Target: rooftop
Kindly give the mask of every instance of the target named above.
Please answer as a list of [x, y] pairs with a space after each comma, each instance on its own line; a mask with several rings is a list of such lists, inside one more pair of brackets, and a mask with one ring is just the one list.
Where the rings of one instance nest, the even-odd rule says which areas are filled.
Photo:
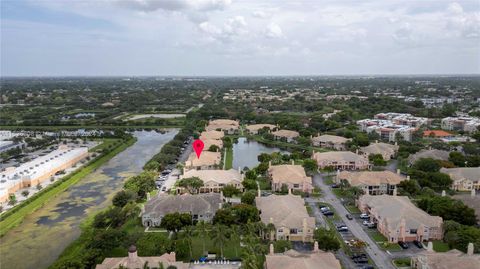
[[285, 164], [283, 165], [277, 165], [269, 167], [268, 172], [271, 176], [274, 183], [294, 183], [298, 184], [302, 183], [306, 181], [310, 183], [312, 182], [312, 179], [306, 175], [304, 168], [300, 165], [289, 165]]
[[365, 171], [355, 172], [343, 171], [338, 174], [338, 178], [347, 180], [351, 186], [358, 186], [362, 185], [373, 186], [377, 186], [381, 184], [385, 184], [396, 185], [402, 181], [407, 179], [400, 175], [389, 171]]
[[291, 268], [300, 269], [342, 269], [340, 262], [336, 258], [333, 253], [320, 251], [311, 253], [300, 253], [294, 250], [289, 250], [284, 253], [278, 254], [272, 254], [266, 255], [266, 267], [269, 269], [293, 269]]
[[312, 141], [317, 142], [329, 143], [327, 142], [335, 143], [345, 143], [351, 139], [349, 139], [344, 137], [333, 135], [321, 135], [312, 138]]
[[189, 195], [191, 194], [175, 195], [161, 194], [152, 198], [145, 205], [144, 213], [150, 215], [150, 217], [161, 216], [168, 213], [181, 212], [209, 212], [213, 214], [219, 209], [223, 199], [220, 193], [208, 193], [206, 194]]
[[309, 227], [315, 227], [315, 218], [309, 216], [305, 207], [303, 199], [299, 196], [290, 194], [286, 195], [279, 195], [273, 194], [266, 197], [256, 197], [255, 201], [258, 208], [261, 212], [260, 216], [263, 223], [267, 224], [272, 222], [277, 228], [282, 227], [303, 227], [303, 220], [306, 219]]
[[234, 169], [228, 170], [192, 170], [186, 171], [182, 177], [183, 178], [196, 177], [200, 178], [204, 182], [208, 182], [213, 181], [222, 184], [230, 184], [234, 181], [242, 182], [242, 176], [238, 171]]
[[286, 130], [282, 129], [283, 130], [279, 130], [271, 133], [275, 136], [290, 138], [295, 138], [299, 136], [299, 133], [295, 131], [290, 130]]

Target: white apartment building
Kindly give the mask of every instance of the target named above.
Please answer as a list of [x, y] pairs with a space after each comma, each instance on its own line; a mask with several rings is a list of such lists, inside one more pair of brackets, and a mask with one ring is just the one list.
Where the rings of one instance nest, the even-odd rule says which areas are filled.
[[441, 120], [441, 128], [447, 130], [458, 131], [473, 132], [477, 130], [480, 125], [480, 118], [474, 117], [446, 117]]
[[357, 123], [360, 129], [368, 133], [375, 132], [384, 140], [387, 140], [392, 142], [396, 141], [397, 135], [400, 135], [403, 139], [407, 141], [411, 141], [412, 133], [417, 130], [420, 126], [428, 124], [428, 119], [423, 117], [415, 117], [410, 114], [396, 113], [379, 113], [374, 116], [374, 119], [365, 119], [357, 121]]

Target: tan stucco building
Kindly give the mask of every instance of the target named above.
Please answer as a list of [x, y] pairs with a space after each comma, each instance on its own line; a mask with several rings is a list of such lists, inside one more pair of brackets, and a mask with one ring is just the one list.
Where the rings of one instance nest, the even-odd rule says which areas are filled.
[[369, 160], [365, 156], [356, 154], [352, 152], [348, 151], [332, 151], [330, 152], [317, 152], [312, 155], [312, 159], [316, 160], [319, 168], [323, 169], [327, 167], [331, 167], [336, 170], [362, 170], [370, 168]]
[[269, 131], [274, 130], [278, 127], [276, 125], [270, 124], [254, 124], [246, 126], [246, 129], [249, 134], [254, 134], [252, 135], [258, 134], [258, 131], [264, 128], [271, 130]]
[[300, 135], [298, 132], [290, 130], [285, 130], [281, 129], [283, 130], [278, 130], [271, 133], [277, 141], [278, 140], [282, 140], [282, 139], [286, 140], [286, 142], [290, 143], [294, 143], [298, 142], [296, 140]]
[[379, 154], [382, 156], [383, 160], [387, 161], [393, 158], [394, 158], [398, 151], [399, 147], [397, 144], [391, 144], [380, 142], [375, 142], [365, 147], [361, 147], [359, 151], [359, 152], [363, 154], [367, 157], [370, 155], [374, 155]]
[[277, 195], [273, 194], [265, 197], [256, 197], [255, 201], [257, 207], [260, 211], [261, 221], [267, 225], [271, 222], [275, 227], [275, 231], [270, 235], [272, 239], [308, 242], [312, 242], [315, 228], [315, 218], [309, 216], [302, 197], [290, 194], [286, 195]]
[[203, 182], [204, 186], [199, 189], [199, 193], [220, 192], [225, 186], [230, 185], [235, 187], [239, 190], [243, 192], [244, 190], [242, 183], [244, 176], [240, 171], [233, 169], [228, 170], [191, 170], [187, 171], [180, 177], [181, 179], [185, 178], [196, 177], [200, 178]]
[[199, 159], [197, 156], [195, 152], [192, 152], [185, 163], [185, 169], [188, 170], [194, 169], [197, 170], [207, 170], [218, 169], [220, 168], [221, 158], [221, 153], [217, 152], [203, 151]]
[[328, 148], [338, 150], [346, 150], [346, 143], [352, 139], [345, 138], [340, 136], [332, 135], [320, 135], [315, 137], [311, 137], [311, 141], [313, 146]]
[[421, 241], [442, 240], [443, 236], [443, 221], [441, 217], [436, 216], [432, 216], [415, 206], [408, 197], [404, 196], [376, 195], [378, 196], [364, 195], [357, 200], [357, 207], [364, 213], [370, 214], [370, 220], [377, 224], [378, 231], [386, 237], [391, 244], [400, 241], [408, 242], [416, 240]]
[[160, 256], [141, 257], [137, 255], [137, 250], [135, 246], [131, 246], [128, 250], [128, 256], [126, 257], [105, 258], [101, 264], [97, 264], [95, 268], [98, 269], [117, 269], [121, 268], [130, 269], [135, 269], [144, 268], [144, 265], [153, 266], [157, 267], [160, 263], [166, 268], [169, 266], [174, 266], [178, 269], [186, 269], [190, 267], [188, 263], [177, 262], [175, 252], [167, 253]]
[[296, 190], [308, 193], [311, 193], [313, 189], [312, 182], [312, 178], [306, 175], [304, 168], [300, 165], [295, 165], [292, 160], [292, 164], [288, 165], [287, 164], [281, 165], [272, 165], [269, 163], [268, 175], [271, 181], [272, 191], [280, 191], [283, 184], [287, 185], [288, 189], [292, 190]]
[[449, 175], [453, 182], [451, 187], [453, 190], [462, 191], [480, 190], [480, 167], [460, 167], [458, 168], [441, 168], [440, 172], [444, 173]]
[[336, 183], [340, 183], [344, 180], [348, 182], [350, 186], [358, 187], [363, 190], [365, 194], [375, 195], [386, 194], [393, 195], [396, 189], [398, 184], [404, 180], [407, 180], [407, 178], [400, 175], [399, 170], [397, 174], [390, 171], [364, 171], [354, 172], [346, 171], [342, 171], [337, 173], [336, 178]]
[[224, 132], [228, 134], [233, 134], [239, 131], [239, 125], [240, 127], [239, 121], [232, 120], [228, 119], [219, 119], [215, 120], [211, 120], [206, 127], [206, 131], [219, 130]]
[[304, 252], [300, 253], [292, 249], [284, 252], [285, 253], [274, 253], [274, 249], [272, 243], [270, 246], [270, 251], [268, 255], [266, 255], [265, 265], [264, 268], [267, 269], [340, 269], [342, 268], [340, 263], [332, 252], [325, 252], [318, 249], [318, 244], [319, 243], [315, 242], [313, 251], [308, 253]]
[[466, 253], [466, 254], [458, 250], [454, 249], [447, 252], [434, 252], [430, 250], [422, 253], [417, 256], [411, 257], [411, 268], [418, 269], [480, 269], [480, 254], [473, 254], [473, 243], [471, 246], [471, 252]]

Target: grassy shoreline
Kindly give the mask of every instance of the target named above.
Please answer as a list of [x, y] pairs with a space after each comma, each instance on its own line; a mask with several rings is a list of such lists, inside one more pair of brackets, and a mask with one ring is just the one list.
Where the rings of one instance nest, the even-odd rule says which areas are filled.
[[87, 165], [76, 170], [64, 178], [60, 180], [58, 184], [53, 184], [50, 189], [47, 189], [37, 194], [26, 200], [24, 205], [20, 205], [19, 209], [12, 213], [1, 217], [0, 226], [0, 238], [6, 234], [10, 230], [22, 222], [25, 217], [40, 208], [51, 199], [62, 193], [71, 186], [75, 184], [87, 175], [108, 161], [119, 153], [135, 143], [136, 139], [132, 138], [120, 144], [110, 152], [93, 160]]

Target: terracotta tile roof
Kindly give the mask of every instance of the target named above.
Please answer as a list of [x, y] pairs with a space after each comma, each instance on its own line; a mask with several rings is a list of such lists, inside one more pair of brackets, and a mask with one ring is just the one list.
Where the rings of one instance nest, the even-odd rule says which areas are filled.
[[426, 137], [428, 137], [432, 135], [435, 137], [447, 137], [452, 136], [452, 134], [448, 132], [441, 130], [427, 130], [423, 132], [423, 136]]

